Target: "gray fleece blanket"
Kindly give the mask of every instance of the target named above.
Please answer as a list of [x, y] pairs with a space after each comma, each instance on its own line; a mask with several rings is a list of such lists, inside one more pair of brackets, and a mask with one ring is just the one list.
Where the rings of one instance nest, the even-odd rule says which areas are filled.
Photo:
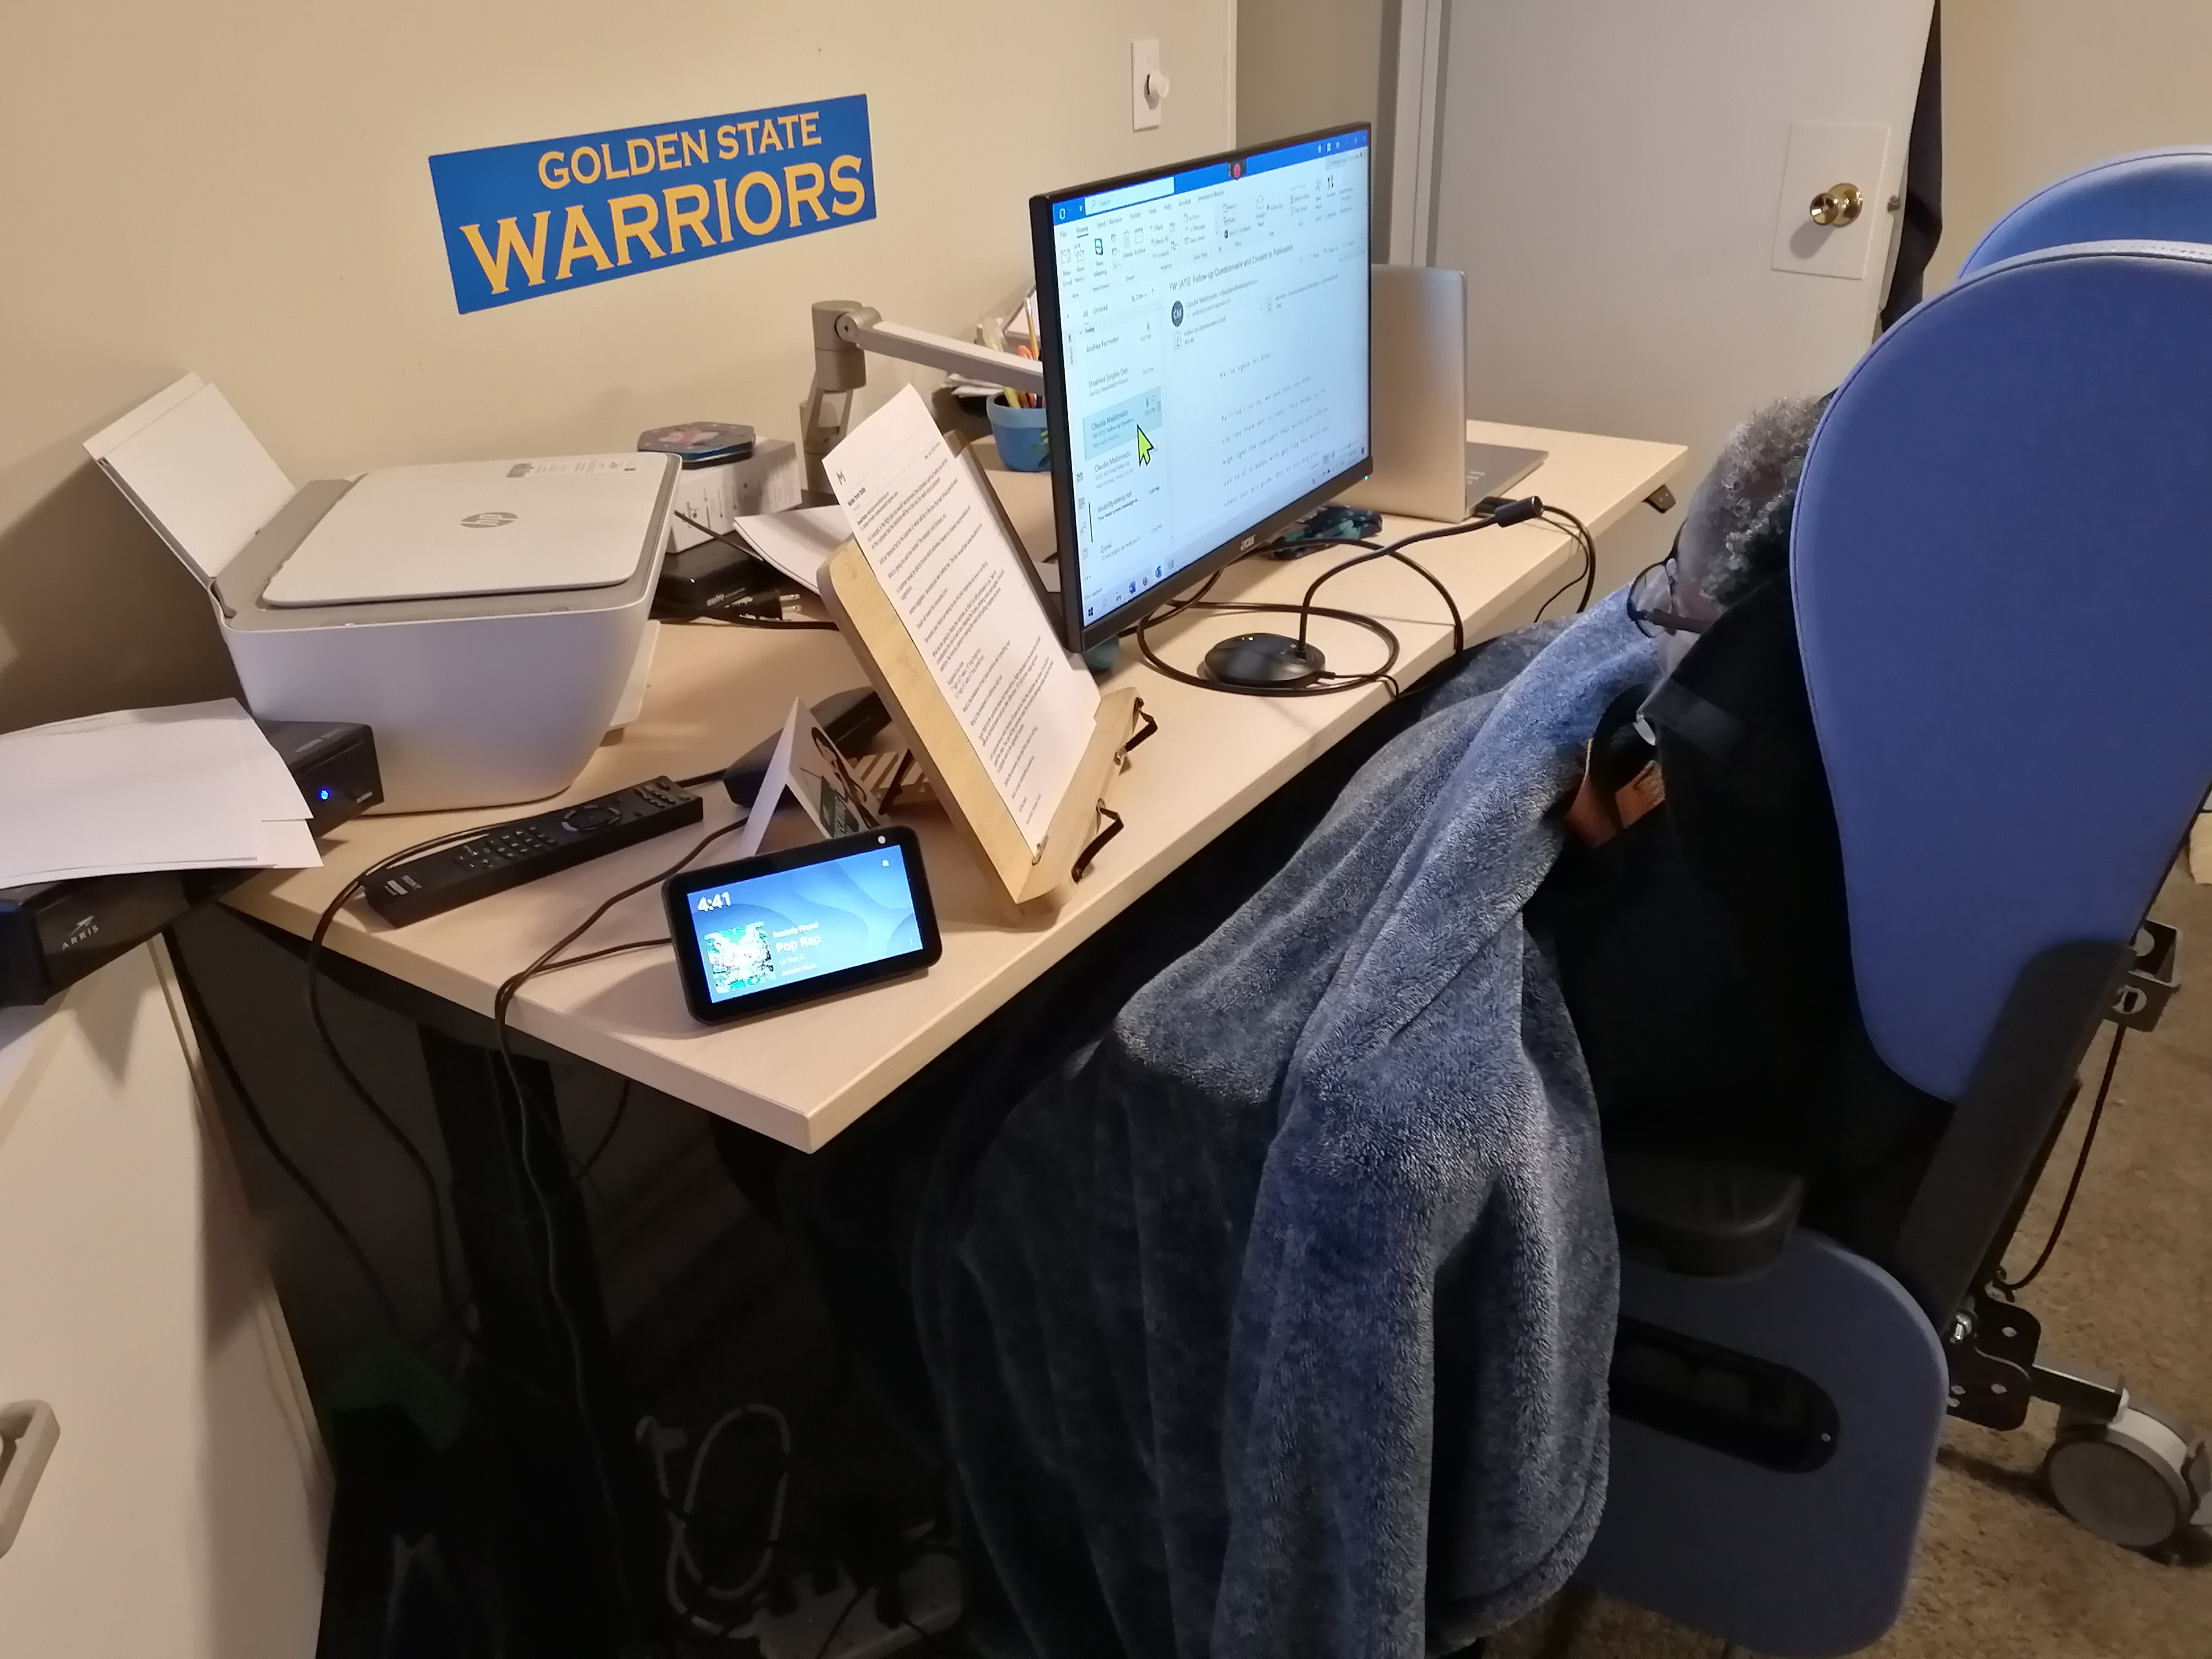
[[1208, 939], [1144, 985], [1104, 1036], [1014, 1107], [957, 1184], [926, 1206], [911, 1276], [937, 1410], [1008, 1647], [1056, 1659], [1402, 1659], [1452, 1650], [1528, 1611], [1565, 1582], [1597, 1525], [1607, 1469], [1606, 1387], [1618, 1271], [1593, 1099], [1565, 1006], [1520, 915], [1559, 852], [1560, 801], [1579, 775], [1583, 744], [1616, 694], [1656, 677], [1652, 647], [1608, 603], [1563, 630], [1498, 641], [1439, 693], [1428, 714], [1369, 761], [1285, 868]]

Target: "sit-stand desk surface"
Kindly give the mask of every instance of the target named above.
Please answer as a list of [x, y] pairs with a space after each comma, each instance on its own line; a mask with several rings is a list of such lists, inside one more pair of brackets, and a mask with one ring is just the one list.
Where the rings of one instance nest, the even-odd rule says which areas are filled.
[[[633, 1653], [665, 1606], [665, 1525], [631, 1431], [636, 1421], [610, 1335], [590, 1237], [543, 1060], [520, 1043], [512, 1066], [490, 1046], [494, 992], [611, 893], [665, 869], [704, 832], [689, 829], [403, 929], [391, 929], [356, 904], [327, 936], [332, 973], [415, 1019], [451, 1173], [451, 1212], [477, 1309], [471, 1384], [491, 1457], [500, 1597], [517, 1651], [597, 1656]], [[817, 1149], [1380, 708], [1382, 687], [1295, 700], [1230, 696], [1167, 680], [1127, 652], [1111, 681], [1133, 686], [1160, 725], [1109, 794], [1126, 825], [1083, 880], [1015, 921], [962, 831], [934, 808], [903, 815], [921, 834], [945, 947], [927, 975], [714, 1031], [690, 1024], [665, 951], [617, 957], [532, 981], [512, 1006], [514, 1030], [804, 1150]], [[815, 702], [864, 679], [836, 633], [664, 626], [641, 718], [599, 750], [564, 799], [586, 799], [644, 779], [714, 772], [779, 727], [794, 696]], [[1539, 521], [1425, 544], [1417, 556], [1455, 596], [1471, 643], [1521, 624], [1580, 573], [1578, 550], [1559, 532]], [[1471, 439], [1547, 449], [1551, 459], [1524, 486], [1602, 532], [1675, 474], [1686, 455], [1679, 446], [1472, 422]], [[320, 869], [258, 877], [227, 901], [264, 925], [303, 938], [341, 887], [372, 863], [435, 835], [539, 809], [509, 807], [475, 812], [367, 817], [337, 831]], [[1376, 561], [1325, 588], [1323, 602], [1377, 617], [1398, 635], [1401, 685], [1443, 660], [1451, 641], [1440, 597], [1409, 568]], [[1214, 598], [1294, 602], [1341, 549], [1287, 562], [1247, 561], [1224, 573]], [[1193, 670], [1216, 639], [1290, 620], [1194, 611], [1153, 631], [1165, 659]], [[994, 475], [1017, 526], [1033, 549], [1051, 533], [1048, 490], [1036, 476]], [[612, 912], [579, 948], [659, 936], [666, 924], [650, 890]], [[1381, 645], [1364, 631], [1317, 619], [1312, 631], [1340, 672], [1379, 666]], [[710, 785], [708, 825], [728, 823], [735, 809]], [[1425, 526], [1386, 520], [1386, 537]]]
[[[513, 1029], [799, 1148], [817, 1149], [1376, 710], [1388, 697], [1382, 687], [1301, 699], [1229, 696], [1172, 682], [1148, 668], [1128, 641], [1109, 684], [1133, 685], [1161, 729], [1131, 757], [1108, 799], [1127, 823], [1087, 876], [1033, 917], [1011, 921], [960, 830], [934, 807], [895, 813], [920, 833], [944, 936], [944, 959], [926, 975], [711, 1031], [689, 1021], [668, 955], [641, 951], [538, 979], [524, 988], [509, 1015]], [[641, 719], [600, 749], [567, 794], [536, 806], [358, 819], [331, 838], [322, 868], [258, 878], [228, 901], [260, 921], [304, 936], [341, 884], [372, 862], [434, 835], [597, 795], [659, 775], [684, 778], [719, 768], [778, 728], [794, 696], [814, 701], [864, 681], [854, 659], [836, 633], [692, 626], [663, 627]], [[465, 1008], [489, 1015], [495, 989], [609, 893], [672, 864], [703, 830], [679, 832], [404, 929], [389, 928], [356, 903], [331, 929], [325, 947]], [[1428, 543], [1413, 552], [1455, 596], [1471, 643], [1522, 623], [1579, 568], [1579, 554], [1565, 534], [1539, 521]], [[1677, 472], [1686, 453], [1681, 446], [1470, 422], [1471, 441], [1543, 448], [1551, 459], [1521, 486], [1603, 532]], [[1376, 615], [1401, 641], [1396, 680], [1408, 684], [1449, 654], [1451, 632], [1437, 594], [1395, 561], [1376, 561], [1329, 583], [1318, 602]], [[1292, 602], [1345, 549], [1325, 549], [1297, 561], [1248, 560], [1224, 573], [1212, 598]], [[1165, 659], [1193, 671], [1212, 641], [1251, 628], [1294, 631], [1294, 618], [1193, 611], [1152, 631]], [[617, 907], [578, 948], [652, 936], [665, 930], [656, 893]], [[1382, 647], [1364, 632], [1322, 618], [1312, 633], [1340, 672], [1378, 665]], [[1024, 535], [1051, 532], [1042, 477], [994, 474]], [[709, 784], [707, 827], [728, 822], [735, 809]], [[1415, 520], [1386, 519], [1386, 538], [1426, 527]], [[731, 856], [725, 842], [703, 861]]]

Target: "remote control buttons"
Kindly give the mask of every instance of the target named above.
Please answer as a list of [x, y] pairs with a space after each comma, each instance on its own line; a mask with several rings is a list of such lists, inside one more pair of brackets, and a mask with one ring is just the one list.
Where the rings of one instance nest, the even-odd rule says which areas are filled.
[[619, 808], [603, 803], [590, 803], [571, 809], [562, 816], [562, 824], [570, 830], [581, 833], [602, 829], [617, 822], [622, 815]]

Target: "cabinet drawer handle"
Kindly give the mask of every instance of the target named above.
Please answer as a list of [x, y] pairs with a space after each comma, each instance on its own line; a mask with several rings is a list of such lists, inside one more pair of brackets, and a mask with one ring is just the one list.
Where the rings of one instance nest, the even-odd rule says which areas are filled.
[[58, 1421], [52, 1407], [41, 1401], [24, 1401], [0, 1406], [0, 1555], [4, 1555], [14, 1543], [37, 1486], [58, 1437]]

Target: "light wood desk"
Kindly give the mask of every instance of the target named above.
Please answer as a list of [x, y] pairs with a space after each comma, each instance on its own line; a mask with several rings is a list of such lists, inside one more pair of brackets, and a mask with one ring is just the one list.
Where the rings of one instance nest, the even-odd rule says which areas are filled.
[[[1171, 682], [1145, 665], [1128, 641], [1111, 683], [1133, 684], [1161, 727], [1114, 785], [1109, 801], [1127, 823], [1085, 879], [1018, 923], [993, 902], [978, 856], [940, 811], [900, 813], [920, 832], [944, 936], [944, 959], [925, 975], [710, 1031], [689, 1021], [668, 955], [642, 951], [533, 980], [511, 1009], [514, 1029], [797, 1147], [816, 1150], [1384, 703], [1382, 688], [1285, 700], [1224, 695]], [[599, 750], [564, 800], [586, 799], [660, 774], [681, 778], [715, 769], [777, 729], [793, 696], [814, 701], [863, 680], [837, 635], [691, 626], [663, 628], [642, 719]], [[389, 928], [357, 904], [333, 927], [327, 947], [465, 1008], [489, 1014], [495, 988], [611, 892], [667, 866], [704, 830], [677, 833], [404, 929]], [[1455, 594], [1470, 643], [1522, 623], [1580, 569], [1578, 551], [1561, 532], [1539, 522], [1435, 541], [1413, 552]], [[1597, 535], [1676, 474], [1686, 452], [1674, 445], [1471, 422], [1471, 440], [1547, 449], [1551, 459], [1519, 488], [1578, 514]], [[538, 809], [509, 807], [479, 812], [368, 817], [337, 831], [320, 869], [258, 878], [228, 902], [264, 922], [304, 935], [341, 884], [374, 860], [443, 830]], [[1438, 596], [1410, 569], [1380, 560], [1330, 582], [1317, 601], [1377, 617], [1401, 641], [1395, 678], [1408, 684], [1449, 654], [1451, 633]], [[1225, 573], [1212, 598], [1292, 602], [1344, 550], [1325, 550], [1297, 562], [1247, 561]], [[1294, 619], [1194, 611], [1152, 632], [1162, 656], [1192, 671], [1213, 640], [1250, 629], [1291, 630]], [[580, 946], [651, 937], [665, 930], [655, 892], [619, 906]], [[1320, 618], [1312, 633], [1341, 672], [1378, 665], [1382, 647], [1364, 632]], [[1039, 478], [994, 474], [1026, 538], [1050, 510]], [[728, 822], [734, 809], [709, 785], [708, 825]], [[1425, 526], [1387, 519], [1386, 539]]]
[[[705, 831], [687, 830], [406, 928], [389, 929], [356, 905], [327, 939], [356, 987], [415, 1018], [451, 1171], [451, 1208], [478, 1310], [479, 1382], [502, 1491], [519, 1495], [499, 1522], [501, 1558], [532, 1591], [509, 1612], [564, 1651], [618, 1652], [625, 1606], [659, 1606], [665, 1541], [607, 1328], [589, 1233], [542, 1060], [523, 1055], [510, 1069], [488, 1045], [495, 990], [612, 892], [665, 870]], [[510, 1011], [514, 1030], [801, 1149], [817, 1150], [1384, 704], [1382, 688], [1293, 700], [1232, 696], [1169, 681], [1126, 650], [1114, 680], [1134, 686], [1160, 724], [1109, 795], [1127, 825], [1081, 881], [1012, 921], [963, 832], [933, 808], [914, 813], [944, 932], [945, 956], [927, 975], [715, 1030], [690, 1024], [665, 950], [623, 956], [532, 981]], [[814, 702], [863, 681], [854, 656], [834, 632], [664, 627], [641, 719], [599, 750], [564, 799], [586, 799], [642, 779], [714, 772], [779, 727], [794, 696]], [[1579, 552], [1565, 535], [1538, 522], [1429, 543], [1416, 556], [1455, 594], [1470, 643], [1531, 620], [1544, 600], [1580, 579]], [[1686, 454], [1676, 446], [1475, 422], [1471, 437], [1551, 453], [1525, 487], [1602, 532], [1676, 473]], [[257, 878], [227, 902], [284, 933], [308, 935], [330, 898], [368, 865], [442, 831], [519, 816], [513, 808], [359, 819], [333, 836], [322, 869]], [[1379, 618], [1398, 635], [1401, 685], [1443, 661], [1452, 643], [1440, 596], [1410, 569], [1377, 561], [1329, 583], [1322, 601]], [[1343, 551], [1326, 549], [1297, 562], [1248, 561], [1224, 572], [1214, 598], [1292, 603]], [[1291, 626], [1291, 619], [1194, 611], [1153, 632], [1164, 658], [1194, 671], [1211, 642], [1235, 631]], [[1033, 550], [1051, 532], [1048, 494], [1041, 477], [995, 474], [1011, 516]], [[615, 909], [585, 945], [653, 939], [666, 929], [655, 891]], [[1364, 631], [1319, 619], [1312, 632], [1340, 672], [1379, 666], [1381, 645]], [[709, 787], [708, 823], [728, 823], [735, 809]], [[1386, 537], [1425, 526], [1386, 520]]]

